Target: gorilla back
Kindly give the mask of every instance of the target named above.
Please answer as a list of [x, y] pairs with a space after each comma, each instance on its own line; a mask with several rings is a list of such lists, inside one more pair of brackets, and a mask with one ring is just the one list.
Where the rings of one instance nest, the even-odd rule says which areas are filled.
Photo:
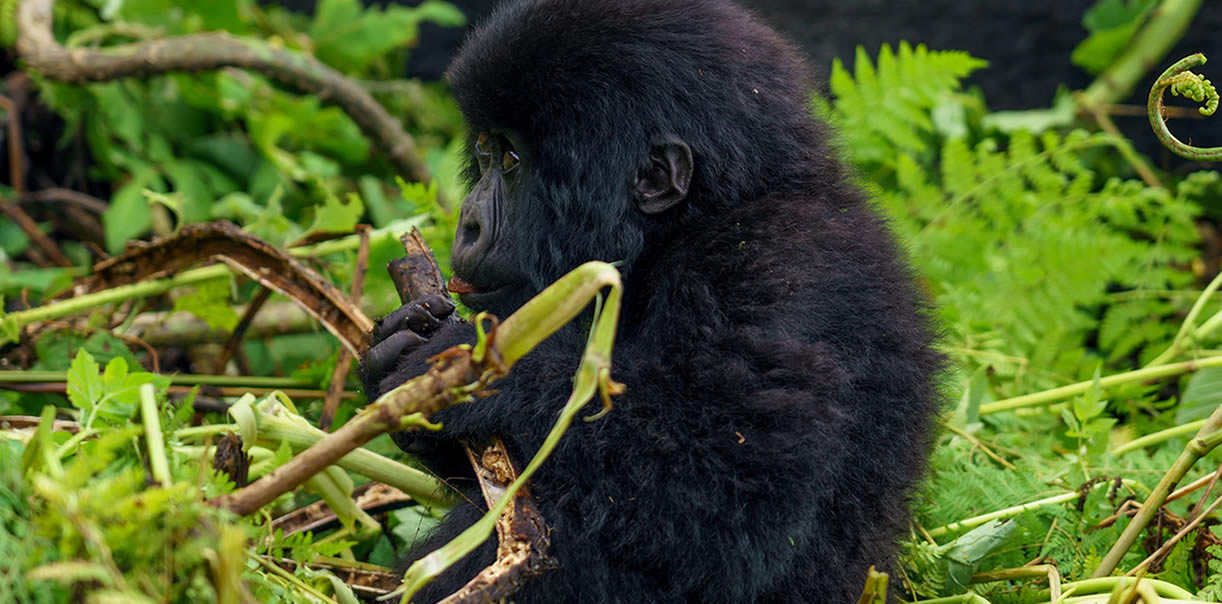
[[[809, 111], [807, 70], [790, 45], [734, 4], [724, 0], [521, 0], [506, 3], [474, 31], [447, 74], [469, 126], [472, 192], [465, 201], [453, 253], [453, 289], [469, 307], [506, 314], [569, 269], [587, 260], [621, 261], [626, 294], [611, 376], [628, 387], [607, 416], [572, 428], [532, 482], [560, 567], [522, 585], [516, 602], [851, 602], [859, 594], [870, 564], [886, 567], [908, 519], [906, 498], [923, 471], [937, 405], [934, 380], [942, 361], [933, 350], [924, 304], [886, 226], [847, 177]], [[436, 414], [445, 427], [438, 435], [398, 434], [395, 440], [443, 471], [452, 470], [453, 444], [500, 435], [520, 463], [535, 453], [567, 395], [585, 337], [578, 326], [557, 333], [522, 361], [490, 397]], [[407, 305], [382, 321], [362, 373], [371, 398], [424, 371], [427, 358], [455, 344], [475, 341], [471, 325], [448, 319], [449, 303], [435, 298]], [[441, 577], [419, 601], [451, 593], [493, 559], [490, 544]], [[483, 512], [473, 504], [459, 504], [417, 556], [449, 540]]]

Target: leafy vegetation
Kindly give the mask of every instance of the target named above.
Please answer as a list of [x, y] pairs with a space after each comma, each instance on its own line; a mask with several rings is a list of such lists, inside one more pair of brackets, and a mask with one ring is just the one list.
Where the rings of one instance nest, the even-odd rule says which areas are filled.
[[[335, 426], [364, 404], [348, 372], [353, 359], [294, 302], [220, 266], [196, 269], [69, 315], [16, 320], [48, 306], [100, 257], [136, 239], [173, 234], [186, 224], [225, 218], [301, 260], [346, 291], [364, 262], [360, 307], [368, 317], [384, 314], [399, 298], [383, 266], [403, 253], [397, 235], [418, 224], [444, 266], [456, 215], [439, 201], [460, 199], [461, 119], [442, 85], [396, 80], [421, 22], [453, 23], [462, 16], [444, 2], [363, 10], [355, 0], [322, 0], [313, 18], [235, 0], [210, 2], [65, 0], [55, 4], [55, 33], [67, 47], [85, 49], [220, 29], [310, 56], [362, 83], [406, 126], [435, 179], [406, 183], [348, 113], [253, 72], [233, 69], [79, 85], [59, 83], [31, 73], [39, 101], [52, 112], [27, 117], [27, 136], [65, 157], [31, 153], [40, 188], [70, 189], [102, 198], [92, 203], [21, 203], [37, 219], [37, 234], [12, 221], [0, 221], [0, 336], [11, 341], [0, 355], [0, 516], [0, 601], [352, 602], [361, 592], [351, 574], [386, 567], [434, 523], [443, 500], [370, 515], [351, 502], [353, 488], [373, 478], [427, 499], [429, 479], [383, 437], [260, 510], [242, 519], [204, 502], [236, 490], [234, 474], [211, 467], [228, 434], [240, 436], [251, 479], [268, 474], [322, 436], [317, 426], [333, 380]], [[962, 82], [986, 63], [960, 52], [930, 50], [898, 41], [873, 53], [859, 48], [851, 69], [834, 62], [827, 96], [813, 99], [811, 110], [837, 128], [837, 145], [901, 238], [935, 307], [952, 367], [944, 382], [949, 404], [902, 560], [889, 577], [891, 592], [910, 602], [964, 594], [963, 602], [1028, 603], [1108, 593], [1127, 584], [1115, 579], [1090, 580], [1136, 515], [1222, 401], [1217, 258], [1212, 254], [1222, 182], [1218, 170], [1158, 172], [1120, 135], [1065, 97], [1053, 109], [997, 114]], [[1216, 523], [1219, 489], [1210, 480], [1222, 460], [1215, 451], [1194, 464], [1114, 570], [1136, 570], [1160, 597], [1222, 601], [1222, 535]], [[1101, 0], [1084, 19], [1091, 36], [1073, 53], [1076, 64], [1104, 72], [1152, 17], [1158, 2]], [[316, 530], [284, 530], [277, 518], [318, 500], [334, 511], [337, 520]], [[0, 3], [0, 40], [11, 45], [16, 35], [9, 3]], [[5, 204], [28, 197], [16, 182], [0, 187]], [[69, 262], [58, 264], [37, 239], [45, 232]], [[370, 223], [367, 253], [354, 227]]]

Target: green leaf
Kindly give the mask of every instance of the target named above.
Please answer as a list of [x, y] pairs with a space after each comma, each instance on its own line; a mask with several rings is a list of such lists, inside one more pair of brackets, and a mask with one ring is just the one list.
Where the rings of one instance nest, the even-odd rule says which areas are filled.
[[1222, 368], [1204, 368], [1191, 375], [1181, 395], [1181, 404], [1176, 408], [1175, 424], [1182, 424], [1207, 418], [1216, 409], [1222, 404]]
[[102, 216], [107, 251], [113, 254], [120, 253], [128, 241], [138, 238], [148, 232], [152, 223], [151, 209], [143, 194], [144, 188], [163, 189], [160, 178], [153, 169], [146, 167], [133, 174], [131, 180], [118, 189], [112, 197], [109, 206]]
[[171, 160], [162, 166], [175, 192], [183, 198], [182, 211], [182, 220], [187, 223], [204, 222], [211, 218], [211, 206], [214, 200], [214, 192], [208, 185], [203, 171], [196, 162], [188, 160]]
[[1157, 4], [1159, 0], [1098, 0], [1098, 2], [1085, 12], [1082, 21], [1084, 27], [1092, 33], [1102, 31], [1137, 22], [1145, 17]]
[[1129, 42], [1143, 23], [1147, 16], [1157, 4], [1159, 0], [1100, 0], [1085, 13], [1082, 22], [1091, 35], [1075, 48], [1071, 57], [1073, 63], [1093, 74], [1102, 73], [1127, 47]]
[[359, 196], [355, 194], [348, 194], [346, 203], [341, 201], [337, 196], [328, 192], [325, 196], [323, 205], [316, 208], [315, 218], [307, 233], [330, 232], [351, 232], [364, 213], [364, 206]]
[[67, 373], [67, 394], [71, 404], [86, 413], [90, 413], [104, 394], [104, 387], [102, 378], [99, 374], [100, 367], [87, 350], [82, 349], [75, 356]]
[[113, 358], [121, 356], [126, 359], [129, 365], [137, 364], [136, 359], [124, 341], [116, 337], [107, 331], [99, 330], [85, 335], [69, 329], [48, 330], [40, 334], [35, 343], [38, 358], [37, 369], [57, 371], [68, 369], [78, 350], [86, 350], [97, 363], [109, 363]]
[[1011, 519], [993, 521], [979, 527], [957, 538], [950, 546], [946, 555], [947, 572], [946, 595], [960, 593], [968, 588], [981, 560], [1001, 547], [1008, 541], [1018, 524]]
[[1125, 49], [1139, 27], [1134, 23], [1100, 31], [1091, 35], [1074, 49], [1071, 55], [1072, 62], [1095, 76], [1104, 71]]
[[204, 321], [210, 328], [225, 331], [232, 331], [236, 326], [240, 318], [230, 302], [231, 282], [229, 277], [224, 277], [195, 284], [193, 292], [175, 299], [173, 311], [185, 311]]
[[462, 25], [465, 20], [461, 12], [449, 3], [427, 0], [416, 7], [395, 6], [385, 9], [371, 8], [363, 12], [357, 0], [321, 0], [308, 32], [315, 43], [315, 54], [324, 62], [344, 72], [359, 73], [383, 55], [397, 48], [406, 46], [417, 39], [420, 23], [427, 21], [452, 26]]
[[[21, 253], [28, 247], [30, 240], [23, 230], [12, 220], [4, 220], [0, 222], [0, 251], [9, 256], [15, 256]], [[0, 278], [5, 277], [7, 273], [0, 273]]]

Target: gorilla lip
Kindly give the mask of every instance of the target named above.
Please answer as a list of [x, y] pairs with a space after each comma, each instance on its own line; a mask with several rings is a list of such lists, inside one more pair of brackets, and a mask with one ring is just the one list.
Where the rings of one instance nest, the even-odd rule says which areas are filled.
[[472, 284], [457, 275], [453, 275], [447, 283], [447, 291], [461, 295], [473, 294], [478, 292], [477, 288]]

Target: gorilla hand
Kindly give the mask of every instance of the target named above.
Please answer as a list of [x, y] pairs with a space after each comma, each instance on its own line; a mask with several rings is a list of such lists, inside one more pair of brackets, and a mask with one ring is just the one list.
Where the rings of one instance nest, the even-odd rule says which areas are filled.
[[373, 331], [373, 344], [365, 355], [361, 369], [361, 377], [366, 389], [366, 395], [370, 402], [382, 394], [379, 387], [380, 382], [399, 365], [400, 359], [425, 343], [446, 324], [457, 321], [454, 302], [446, 295], [429, 295], [409, 302], [377, 321]]

